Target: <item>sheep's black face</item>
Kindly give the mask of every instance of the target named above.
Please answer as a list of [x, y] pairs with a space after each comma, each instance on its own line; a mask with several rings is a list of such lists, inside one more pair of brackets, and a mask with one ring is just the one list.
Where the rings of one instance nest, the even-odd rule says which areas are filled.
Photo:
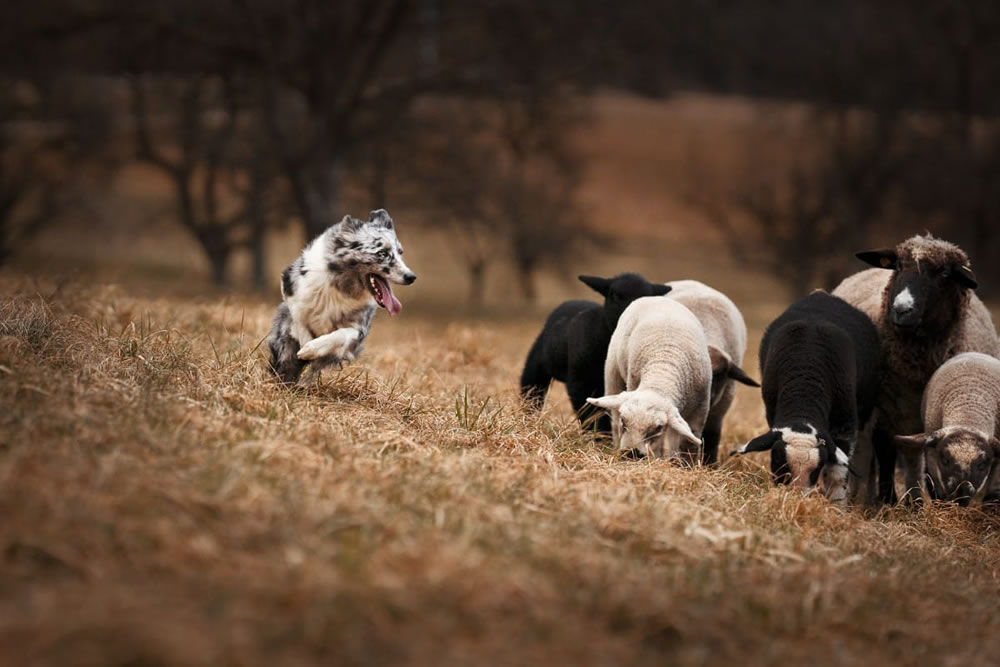
[[637, 273], [624, 273], [609, 279], [590, 276], [579, 276], [580, 280], [605, 297], [604, 307], [609, 326], [613, 329], [624, 311], [632, 302], [639, 298], [649, 296], [661, 296], [666, 294], [671, 290], [670, 286], [658, 283], [651, 283]]
[[874, 266], [894, 270], [894, 275], [888, 286], [888, 317], [895, 330], [908, 335], [935, 336], [945, 331], [953, 325], [966, 302], [965, 291], [977, 287], [974, 276], [962, 256], [943, 262], [933, 262], [914, 253], [898, 253], [894, 250], [881, 250], [858, 253], [858, 257]]
[[925, 450], [926, 466], [930, 492], [936, 499], [957, 502], [963, 506], [967, 505], [988, 482], [996, 459], [995, 448], [990, 438], [969, 429], [954, 429], [939, 439], [931, 440]]
[[966, 289], [953, 279], [951, 267], [933, 267], [922, 270], [913, 265], [897, 271], [890, 287], [890, 321], [897, 331], [921, 335], [933, 336], [948, 329], [956, 320], [964, 303], [962, 292]]

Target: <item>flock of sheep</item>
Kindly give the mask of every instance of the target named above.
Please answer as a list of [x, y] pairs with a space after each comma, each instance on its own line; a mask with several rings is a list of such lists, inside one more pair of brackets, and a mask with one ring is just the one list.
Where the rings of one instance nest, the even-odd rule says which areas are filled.
[[521, 393], [531, 407], [540, 408], [552, 379], [564, 381], [581, 424], [609, 434], [622, 455], [665, 457], [689, 464], [717, 462], [723, 419], [733, 400], [735, 382], [761, 387], [769, 431], [740, 446], [733, 454], [768, 451], [775, 483], [819, 490], [833, 502], [866, 505], [897, 502], [897, 457], [902, 471], [902, 494], [910, 501], [925, 497], [962, 503], [1000, 501], [1000, 341], [989, 312], [974, 293], [977, 284], [966, 254], [956, 245], [929, 235], [911, 237], [893, 249], [857, 253], [858, 258], [875, 267], [849, 276], [830, 294], [819, 289], [789, 306], [765, 331], [760, 348], [761, 384], [741, 370], [746, 344], [746, 326], [738, 308], [725, 295], [698, 281], [685, 280], [656, 285], [631, 272], [608, 279], [582, 275], [580, 279], [604, 297], [603, 305], [584, 300], [564, 302], [552, 312], [529, 352], [521, 378]]

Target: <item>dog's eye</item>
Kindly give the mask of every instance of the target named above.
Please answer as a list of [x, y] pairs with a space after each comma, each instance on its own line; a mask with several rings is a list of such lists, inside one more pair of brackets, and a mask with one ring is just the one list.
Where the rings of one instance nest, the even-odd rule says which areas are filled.
[[390, 251], [387, 249], [381, 249], [377, 254], [377, 256], [381, 259], [385, 259], [390, 255]]

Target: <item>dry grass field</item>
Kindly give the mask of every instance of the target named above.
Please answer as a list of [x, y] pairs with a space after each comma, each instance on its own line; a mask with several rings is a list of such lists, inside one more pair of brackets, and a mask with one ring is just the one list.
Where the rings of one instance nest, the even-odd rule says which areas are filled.
[[[675, 468], [665, 462], [622, 462], [577, 429], [560, 388], [539, 417], [521, 411], [515, 389], [520, 362], [537, 325], [527, 320], [448, 322], [405, 313], [393, 321], [380, 313], [364, 360], [296, 392], [269, 380], [258, 344], [268, 326], [270, 307], [232, 298], [138, 298], [118, 287], [46, 286], [11, 277], [3, 279], [0, 324], [0, 508], [0, 664], [269, 664], [772, 664], [993, 664], [1000, 648], [1000, 517], [952, 507], [887, 510], [870, 517], [771, 486], [761, 461], [725, 461], [719, 470]], [[763, 427], [759, 397], [743, 389], [723, 435], [726, 450]]]
[[[513, 305], [497, 272], [485, 311], [465, 311], [457, 270], [437, 239], [418, 237], [394, 211], [418, 283], [398, 291], [405, 311], [395, 320], [379, 312], [363, 359], [298, 391], [279, 387], [267, 374], [261, 345], [275, 304], [272, 298], [207, 290], [192, 244], [149, 223], [127, 225], [143, 207], [138, 196], [106, 211], [104, 232], [54, 230], [15, 268], [0, 277], [0, 665], [413, 665], [996, 664], [1000, 648], [1000, 514], [947, 506], [887, 509], [867, 515], [771, 485], [763, 457], [724, 461], [718, 469], [682, 469], [661, 461], [624, 462], [576, 427], [563, 387], [556, 385], [541, 415], [525, 413], [515, 391], [521, 363], [547, 309], [563, 298], [589, 295], [578, 282], [546, 277], [536, 308]], [[765, 275], [733, 270], [707, 230], [688, 219], [662, 183], [682, 176], [686, 136], [725, 137], [704, 124], [706, 112], [736, 129], [749, 112], [734, 102], [714, 106], [696, 98], [667, 108], [622, 99], [601, 100], [584, 196], [597, 213], [635, 232], [637, 242], [580, 263], [580, 272], [607, 273], [639, 268], [651, 279], [698, 278], [729, 292], [748, 318], [751, 352], [743, 367], [757, 376], [755, 350], [763, 328], [788, 300]], [[742, 386], [722, 436], [724, 453], [765, 428], [759, 393]], [[629, 140], [669, 121], [690, 131], [652, 135], [663, 143]], [[274, 252], [277, 266], [298, 250], [294, 239]]]

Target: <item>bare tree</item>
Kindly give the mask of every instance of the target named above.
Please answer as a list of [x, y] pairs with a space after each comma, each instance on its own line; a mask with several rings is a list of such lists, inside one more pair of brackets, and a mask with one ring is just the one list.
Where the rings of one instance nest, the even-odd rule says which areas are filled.
[[[851, 269], [850, 258], [865, 242], [876, 223], [880, 221], [900, 179], [906, 159], [901, 147], [906, 129], [897, 114], [827, 107], [814, 110], [794, 124], [785, 119], [778, 134], [762, 132], [763, 143], [746, 147], [747, 163], [743, 172], [727, 186], [707, 185], [710, 179], [698, 178], [699, 185], [692, 188], [688, 199], [721, 230], [733, 256], [744, 263], [766, 268], [788, 286], [791, 293], [803, 293], [816, 286], [832, 287]], [[764, 168], [756, 157], [764, 153], [781, 164], [775, 169]], [[796, 147], [783, 152], [775, 147]], [[787, 132], [790, 123], [797, 129]]]
[[174, 190], [178, 219], [187, 231], [197, 240], [210, 264], [214, 283], [225, 284], [228, 259], [237, 247], [236, 230], [247, 218], [245, 206], [234, 207], [222, 197], [234, 194], [225, 187], [226, 154], [236, 135], [237, 113], [231, 81], [205, 77], [178, 79], [156, 79], [135, 77], [130, 80], [132, 115], [134, 124], [136, 157], [160, 170], [170, 181]]
[[108, 151], [98, 151], [95, 147], [110, 144], [104, 111], [93, 98], [78, 94], [79, 90], [72, 82], [52, 77], [36, 76], [3, 79], [0, 83], [0, 264], [6, 262], [13, 253], [49, 225], [57, 221], [71, 210], [78, 216], [86, 214], [88, 207], [85, 192], [99, 190], [100, 177], [112, 164], [114, 155]]

